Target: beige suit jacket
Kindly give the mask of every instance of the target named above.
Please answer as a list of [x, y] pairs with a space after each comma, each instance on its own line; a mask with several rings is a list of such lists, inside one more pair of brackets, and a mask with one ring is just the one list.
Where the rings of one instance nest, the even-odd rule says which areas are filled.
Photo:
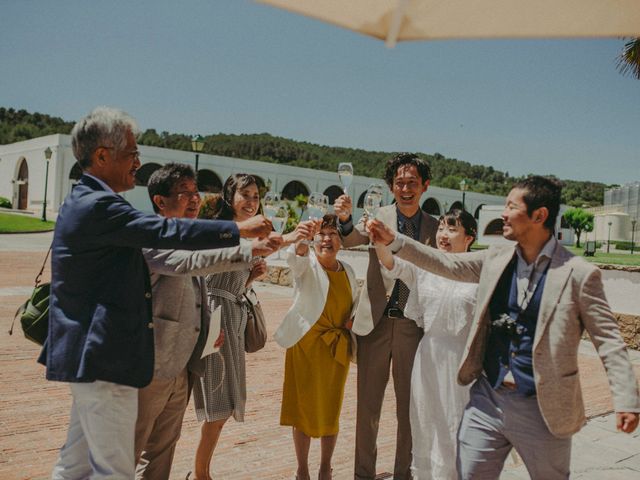
[[201, 356], [208, 333], [209, 325], [209, 311], [204, 275], [250, 268], [251, 254], [250, 242], [241, 241], [241, 245], [235, 247], [195, 251], [177, 250], [143, 249], [143, 253], [151, 274], [153, 323], [154, 329], [154, 379], [174, 379], [187, 365], [191, 372], [199, 376], [204, 375], [204, 363]]
[[[558, 244], [551, 260], [542, 297], [533, 347], [533, 364], [538, 403], [543, 417], [551, 433], [558, 437], [568, 437], [579, 430], [586, 421], [578, 368], [578, 350], [583, 330], [587, 330], [605, 367], [613, 397], [616, 412], [640, 412], [640, 403], [637, 381], [616, 321], [605, 298], [599, 269], [573, 254]], [[462, 254], [447, 254], [420, 244], [399, 234], [392, 247], [400, 257], [424, 269], [455, 280], [479, 283], [476, 308], [465, 352], [458, 373], [458, 382], [466, 386], [483, 373], [483, 363], [490, 323], [489, 304], [500, 277], [515, 253], [515, 246], [501, 246], [482, 251]]]
[[[384, 279], [380, 270], [380, 264], [375, 249], [371, 248], [369, 252], [369, 260], [367, 274], [356, 311], [352, 331], [356, 334], [362, 336], [369, 334], [376, 326], [382, 317], [395, 282]], [[419, 236], [420, 242], [424, 244], [435, 245], [435, 237], [438, 226], [438, 221], [428, 214], [422, 211]], [[344, 247], [351, 247], [370, 243], [362, 218], [349, 234], [342, 237], [342, 243]], [[397, 209], [395, 205], [381, 207], [376, 217], [382, 221], [392, 229], [397, 232]]]

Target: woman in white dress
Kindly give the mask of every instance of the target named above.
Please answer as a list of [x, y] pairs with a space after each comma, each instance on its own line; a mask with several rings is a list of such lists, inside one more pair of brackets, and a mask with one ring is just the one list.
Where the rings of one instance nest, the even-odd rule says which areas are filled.
[[[375, 245], [382, 267], [383, 274], [405, 281], [411, 292], [405, 308], [405, 315], [415, 320], [424, 330], [424, 335], [419, 344], [413, 366], [411, 384], [410, 417], [413, 446], [412, 474], [415, 480], [454, 480], [458, 478], [456, 466], [457, 442], [457, 432], [464, 409], [469, 399], [468, 388], [457, 384], [457, 373], [468, 335], [476, 297], [477, 284], [459, 282], [447, 279], [425, 271], [406, 261], [393, 257], [389, 248], [383, 245]], [[468, 251], [476, 236], [476, 221], [467, 211], [455, 209], [441, 217], [436, 239], [438, 249], [453, 253], [460, 253]]]

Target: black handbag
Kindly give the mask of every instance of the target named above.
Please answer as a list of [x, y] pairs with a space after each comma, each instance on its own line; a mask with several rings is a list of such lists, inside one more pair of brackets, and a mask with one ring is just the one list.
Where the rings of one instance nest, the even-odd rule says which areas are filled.
[[42, 266], [35, 280], [34, 289], [30, 298], [22, 305], [17, 309], [8, 334], [12, 335], [15, 321], [19, 315], [22, 329], [25, 337], [39, 345], [43, 345], [47, 337], [48, 333], [50, 283], [39, 283], [50, 253], [51, 247], [49, 249]]

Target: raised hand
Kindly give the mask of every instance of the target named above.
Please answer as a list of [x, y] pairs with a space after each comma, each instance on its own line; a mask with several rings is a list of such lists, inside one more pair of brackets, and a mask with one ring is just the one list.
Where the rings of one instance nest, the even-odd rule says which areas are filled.
[[343, 223], [347, 222], [352, 214], [352, 200], [349, 195], [343, 194], [336, 199], [334, 203], [334, 213], [338, 216], [339, 220]]
[[284, 235], [283, 237], [284, 241], [283, 246], [289, 244], [298, 242], [302, 240], [312, 240], [315, 233], [316, 227], [316, 221], [308, 220], [309, 221], [299, 222], [294, 231]]
[[241, 222], [237, 222], [237, 225], [240, 231], [240, 236], [243, 238], [265, 238], [272, 232], [273, 228], [271, 222], [262, 215], [257, 215]]
[[283, 236], [275, 232], [270, 232], [268, 236], [264, 238], [260, 239], [254, 239], [252, 242], [252, 256], [267, 256], [279, 249], [283, 243]]
[[246, 284], [247, 289], [253, 281], [263, 276], [267, 271], [267, 262], [263, 259], [259, 259], [261, 260], [256, 261], [253, 266]]
[[394, 231], [381, 221], [376, 219], [366, 221], [366, 225], [371, 241], [375, 244], [380, 243], [384, 245], [388, 245], [392, 243], [395, 238], [396, 234]]

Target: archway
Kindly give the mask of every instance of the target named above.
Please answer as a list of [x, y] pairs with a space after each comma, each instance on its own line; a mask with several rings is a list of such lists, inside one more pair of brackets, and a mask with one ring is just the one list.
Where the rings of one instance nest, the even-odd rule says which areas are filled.
[[342, 188], [338, 186], [334, 185], [333, 185], [329, 187], [322, 193], [328, 197], [330, 206], [331, 205], [333, 205], [336, 199], [344, 193]]
[[154, 163], [148, 163], [143, 165], [138, 169], [136, 173], [135, 184], [137, 186], [147, 186], [150, 177], [157, 169], [161, 168], [161, 165]]
[[78, 182], [81, 177], [83, 173], [81, 168], [79, 164], [76, 162], [73, 166], [69, 173], [69, 177], [68, 178], [73, 182], [71, 183], [75, 184]]
[[17, 186], [17, 208], [21, 210], [27, 209], [28, 205], [28, 165], [25, 157], [21, 158], [15, 183]]
[[218, 193], [222, 191], [223, 184], [220, 178], [216, 173], [211, 170], [207, 169], [199, 169], [197, 173], [197, 184], [199, 192], [214, 193]]
[[461, 202], [460, 201], [456, 201], [451, 205], [450, 210], [456, 209], [463, 210], [463, 206]]
[[504, 222], [501, 218], [493, 220], [487, 224], [484, 231], [484, 235], [502, 235]]
[[357, 208], [364, 208], [364, 201], [367, 191], [365, 190], [359, 197], [357, 203]]
[[477, 221], [479, 218], [480, 211], [485, 204], [480, 204], [476, 209], [474, 215], [474, 217]]
[[422, 210], [431, 215], [438, 216], [442, 214], [441, 208], [439, 202], [435, 198], [431, 197], [425, 200], [422, 205]]
[[309, 190], [302, 182], [294, 180], [286, 184], [282, 191], [281, 195], [282, 199], [290, 200], [294, 200], [296, 196], [300, 195], [309, 196], [310, 192]]

